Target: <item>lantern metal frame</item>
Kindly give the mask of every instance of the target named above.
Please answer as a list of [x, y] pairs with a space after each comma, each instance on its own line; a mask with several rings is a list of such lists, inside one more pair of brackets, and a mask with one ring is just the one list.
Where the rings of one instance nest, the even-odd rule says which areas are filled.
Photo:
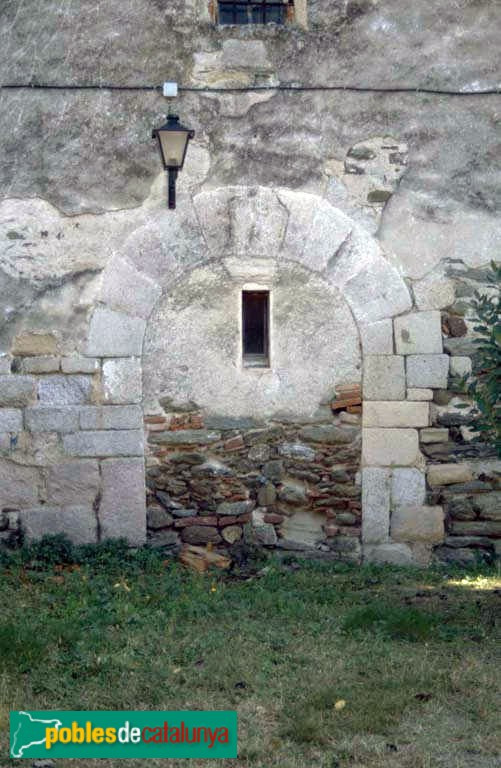
[[[162, 126], [152, 131], [152, 139], [156, 139], [157, 141], [164, 169], [168, 174], [168, 207], [172, 210], [176, 208], [176, 183], [178, 172], [183, 168], [187, 152], [189, 141], [195, 137], [195, 131], [181, 124], [177, 115], [169, 114], [167, 118], [167, 122]], [[173, 165], [169, 163], [164, 154], [161, 135], [171, 133], [186, 133], [186, 138], [183, 155], [180, 164]]]

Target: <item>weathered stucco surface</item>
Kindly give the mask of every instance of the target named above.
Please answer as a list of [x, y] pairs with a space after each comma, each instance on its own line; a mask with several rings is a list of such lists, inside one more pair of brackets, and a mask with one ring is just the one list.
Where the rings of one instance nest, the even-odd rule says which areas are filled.
[[[195, 270], [187, 281], [178, 286], [156, 310], [149, 324], [144, 353], [144, 390], [146, 401], [170, 396], [174, 400], [194, 402], [206, 412], [232, 416], [248, 416], [262, 418], [280, 415], [313, 416], [322, 401], [328, 402], [337, 384], [360, 380], [361, 368], [358, 334], [350, 310], [339, 292], [323, 280], [290, 263], [286, 263], [267, 271], [264, 278], [252, 279], [253, 285], [272, 291], [271, 368], [265, 370], [242, 367], [240, 316], [241, 279], [228, 273], [224, 266]], [[242, 267], [254, 266], [243, 262]]]

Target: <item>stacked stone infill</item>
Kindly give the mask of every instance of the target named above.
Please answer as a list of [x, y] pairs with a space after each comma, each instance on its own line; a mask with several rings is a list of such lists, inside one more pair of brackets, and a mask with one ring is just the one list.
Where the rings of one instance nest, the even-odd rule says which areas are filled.
[[[427, 470], [428, 496], [429, 502], [442, 504], [446, 513], [445, 521], [446, 535], [443, 545], [435, 549], [435, 556], [441, 562], [463, 565], [473, 564], [479, 560], [490, 561], [501, 556], [501, 464], [493, 448], [473, 439], [475, 435], [470, 426], [468, 412], [458, 406], [468, 401], [462, 394], [455, 392], [457, 377], [450, 377], [448, 390], [435, 390], [431, 407], [432, 427], [420, 431], [420, 446], [429, 463]], [[454, 369], [455, 358], [451, 358], [451, 369]]]
[[245, 539], [269, 548], [356, 562], [360, 561], [361, 492], [357, 480], [360, 457], [360, 415], [345, 412], [322, 423], [305, 425], [275, 422], [259, 425], [248, 419], [207, 418], [204, 423], [200, 412], [147, 416], [148, 447], [147, 466], [148, 505], [147, 509], [148, 539], [152, 545], [179, 547], [185, 544], [211, 544], [223, 548]]
[[138, 359], [58, 355], [57, 340], [53, 335], [44, 333], [24, 333], [17, 337], [10, 353], [0, 357], [0, 541], [11, 543], [22, 538], [39, 538], [45, 534], [65, 533], [76, 543], [94, 542], [107, 538], [125, 537], [131, 544], [145, 541], [144, 461], [140, 366]]

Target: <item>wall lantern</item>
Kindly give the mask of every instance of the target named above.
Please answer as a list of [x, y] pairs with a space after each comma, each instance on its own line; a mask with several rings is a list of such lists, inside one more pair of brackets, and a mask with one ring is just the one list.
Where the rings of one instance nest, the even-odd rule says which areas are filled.
[[164, 168], [168, 173], [168, 205], [169, 209], [176, 209], [176, 182], [178, 171], [183, 168], [189, 140], [194, 138], [195, 132], [179, 123], [179, 118], [175, 115], [168, 115], [166, 124], [161, 127], [153, 130], [152, 135], [152, 139], [157, 139]]

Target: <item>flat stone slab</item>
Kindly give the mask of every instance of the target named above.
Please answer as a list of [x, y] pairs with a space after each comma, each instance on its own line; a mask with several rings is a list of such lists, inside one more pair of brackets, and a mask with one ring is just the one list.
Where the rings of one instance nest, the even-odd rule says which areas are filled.
[[80, 429], [85, 430], [107, 430], [116, 429], [120, 430], [137, 429], [142, 428], [143, 417], [142, 408], [138, 405], [127, 405], [123, 406], [115, 405], [107, 406], [90, 406], [79, 408]]
[[360, 336], [364, 355], [393, 355], [394, 351], [393, 344], [393, 326], [391, 318], [387, 318], [373, 323], [360, 324]]
[[144, 544], [146, 537], [146, 514], [144, 462], [143, 458], [132, 458], [130, 459], [112, 459], [103, 461], [101, 465], [102, 481], [102, 494], [98, 512], [102, 539], [111, 538], [125, 538], [130, 544], [139, 545]]
[[144, 319], [104, 308], [98, 308], [94, 310], [90, 325], [86, 354], [93, 357], [125, 357], [134, 356], [138, 357], [141, 355], [143, 339], [146, 323]]
[[239, 502], [224, 502], [218, 505], [216, 510], [216, 514], [222, 516], [239, 516], [251, 512], [255, 506], [255, 502], [251, 501], [241, 501]]
[[363, 510], [362, 521], [362, 542], [369, 544], [385, 542], [389, 536], [390, 506], [390, 470], [377, 467], [367, 467], [362, 470], [362, 506]]
[[412, 550], [407, 544], [399, 543], [384, 543], [375, 545], [365, 544], [363, 548], [363, 560], [370, 563], [379, 564], [406, 565], [411, 565], [414, 563]]
[[300, 437], [309, 442], [315, 442], [329, 444], [344, 444], [351, 443], [360, 433], [359, 429], [351, 427], [345, 427], [341, 428], [334, 425], [320, 425], [316, 426], [310, 426], [302, 428], [300, 432]]
[[64, 507], [44, 505], [36, 508], [22, 510], [20, 514], [21, 525], [26, 536], [29, 540], [37, 540], [46, 535], [64, 534], [75, 544], [95, 543], [97, 539], [97, 522], [95, 513], [92, 506], [80, 505], [64, 506]]
[[136, 358], [121, 358], [106, 360], [103, 362], [102, 373], [102, 378], [105, 402], [111, 404], [117, 404], [140, 403], [142, 396], [142, 376], [140, 360]]
[[446, 428], [428, 428], [420, 430], [420, 441], [425, 444], [429, 444], [447, 442], [449, 438], [449, 430]]
[[428, 467], [427, 474], [428, 484], [433, 487], [437, 486], [450, 485], [464, 483], [468, 483], [473, 480], [473, 472], [467, 464], [443, 464], [439, 465], [432, 465]]
[[442, 506], [410, 506], [406, 507], [398, 507], [392, 511], [390, 533], [393, 540], [403, 542], [423, 542], [431, 544], [437, 544], [444, 541], [444, 514]]
[[23, 407], [29, 405], [34, 404], [36, 397], [36, 380], [33, 376], [10, 375], [0, 376], [0, 407]]
[[93, 460], [76, 460], [49, 467], [47, 471], [47, 492], [49, 504], [60, 506], [73, 506], [76, 502], [92, 506], [100, 489], [100, 477], [98, 461]]
[[365, 401], [363, 411], [363, 427], [425, 427], [429, 425], [429, 405], [427, 402], [391, 401]]
[[93, 380], [91, 376], [79, 375], [55, 375], [51, 376], [43, 376], [38, 379], [38, 398], [40, 406], [55, 407], [69, 405], [85, 404], [90, 402], [92, 391], [92, 386]]
[[414, 429], [374, 428], [363, 428], [362, 454], [363, 464], [370, 466], [389, 466], [394, 465], [406, 466], [415, 464], [419, 457], [418, 431]]
[[64, 408], [45, 407], [27, 408], [25, 411], [25, 419], [26, 429], [31, 432], [56, 432], [67, 433], [74, 432], [79, 429], [79, 409], [74, 406], [69, 406]]
[[201, 429], [199, 430], [176, 430], [153, 433], [149, 436], [149, 442], [174, 445], [193, 444], [207, 444], [217, 442], [221, 440], [221, 436], [220, 432], [210, 431]]
[[397, 317], [394, 322], [396, 352], [401, 355], [420, 354], [440, 354], [443, 352], [440, 311], [423, 311]]
[[38, 496], [41, 485], [41, 476], [39, 468], [21, 465], [7, 459], [0, 459], [0, 508], [7, 507], [13, 507], [15, 508], [35, 506], [38, 504]]
[[390, 355], [367, 355], [364, 360], [364, 378], [363, 387], [364, 399], [380, 401], [383, 400], [405, 400], [405, 380], [404, 359], [402, 356]]
[[412, 387], [437, 388], [446, 389], [447, 385], [449, 368], [449, 356], [444, 354], [409, 355], [406, 360], [407, 376], [407, 386]]
[[9, 432], [17, 432], [22, 430], [23, 426], [23, 420], [22, 411], [18, 409], [0, 409], [0, 433]]
[[84, 431], [63, 436], [63, 447], [68, 456], [91, 457], [136, 456], [142, 456], [144, 451], [143, 438], [143, 432], [139, 430], [106, 430], [101, 431]]
[[426, 496], [426, 481], [425, 474], [416, 468], [394, 468], [392, 475], [392, 504], [393, 508], [401, 506], [420, 506], [424, 505]]

